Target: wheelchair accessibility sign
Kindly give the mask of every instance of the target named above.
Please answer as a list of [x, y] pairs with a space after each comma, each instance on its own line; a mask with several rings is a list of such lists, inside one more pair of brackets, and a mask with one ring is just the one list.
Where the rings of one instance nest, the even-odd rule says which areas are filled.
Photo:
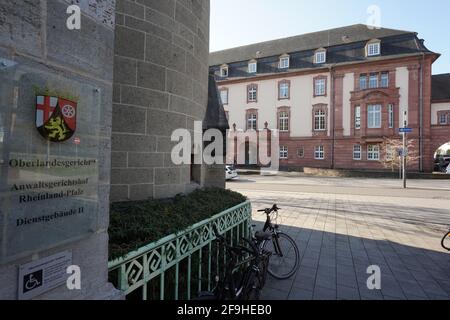
[[72, 264], [72, 254], [69, 250], [61, 253], [51, 256], [20, 266], [19, 273], [18, 300], [27, 300], [32, 299], [40, 295], [66, 283], [68, 276], [66, 272], [67, 268]]
[[40, 270], [33, 273], [24, 276], [23, 283], [23, 293], [26, 293], [42, 286], [43, 284], [43, 270]]

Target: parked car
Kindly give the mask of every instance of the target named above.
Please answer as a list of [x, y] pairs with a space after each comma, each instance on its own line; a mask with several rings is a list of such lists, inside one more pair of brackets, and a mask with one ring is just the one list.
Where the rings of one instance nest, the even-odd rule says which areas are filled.
[[238, 174], [237, 171], [234, 166], [228, 165], [226, 165], [225, 170], [226, 176], [226, 180], [230, 180], [238, 178]]
[[434, 166], [434, 171], [437, 172], [446, 172], [448, 167], [450, 164], [450, 156], [439, 156], [435, 159]]

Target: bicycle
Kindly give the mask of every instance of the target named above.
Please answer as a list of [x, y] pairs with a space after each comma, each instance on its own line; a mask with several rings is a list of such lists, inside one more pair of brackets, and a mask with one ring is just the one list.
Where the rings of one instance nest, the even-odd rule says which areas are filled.
[[441, 243], [442, 247], [448, 251], [450, 251], [450, 230], [442, 239]]
[[[209, 300], [259, 300], [260, 293], [265, 284], [267, 272], [267, 266], [269, 262], [270, 256], [269, 252], [260, 251], [259, 247], [261, 242], [268, 239], [272, 236], [267, 233], [258, 233], [250, 240], [243, 238], [242, 240], [247, 243], [249, 247], [241, 246], [232, 246], [228, 245], [226, 240], [223, 236], [219, 234], [214, 225], [214, 230], [216, 238], [219, 243], [230, 255], [225, 271], [225, 275], [223, 279], [216, 277], [216, 287], [210, 292], [200, 292], [196, 301]], [[238, 271], [241, 267], [245, 267], [245, 271], [241, 274]]]
[[273, 222], [271, 216], [273, 212], [277, 215], [276, 220], [278, 216], [278, 211], [281, 210], [276, 204], [271, 208], [267, 208], [262, 210], [258, 210], [258, 212], [264, 212], [267, 218], [262, 232], [269, 232], [271, 235], [270, 239], [265, 240], [262, 244], [261, 249], [272, 253], [268, 268], [268, 273], [273, 277], [280, 280], [288, 279], [296, 273], [299, 267], [300, 261], [300, 255], [299, 250], [294, 240], [288, 235], [280, 231], [279, 230], [279, 225], [271, 223]]

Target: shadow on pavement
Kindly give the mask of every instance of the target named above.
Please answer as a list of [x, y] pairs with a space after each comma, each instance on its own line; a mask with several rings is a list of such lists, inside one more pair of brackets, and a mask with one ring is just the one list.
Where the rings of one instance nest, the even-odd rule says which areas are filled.
[[[290, 279], [281, 281], [269, 277], [260, 299], [277, 300], [377, 300], [450, 300], [450, 254], [442, 252], [409, 246], [386, 240], [375, 240], [314, 230], [281, 225], [280, 229], [294, 238], [300, 250], [300, 267], [296, 275]], [[372, 265], [378, 265], [381, 270], [381, 290], [368, 290], [367, 283], [369, 276], [366, 269]], [[257, 226], [256, 230], [262, 228], [262, 222], [256, 222]], [[440, 248], [437, 241], [436, 250]]]

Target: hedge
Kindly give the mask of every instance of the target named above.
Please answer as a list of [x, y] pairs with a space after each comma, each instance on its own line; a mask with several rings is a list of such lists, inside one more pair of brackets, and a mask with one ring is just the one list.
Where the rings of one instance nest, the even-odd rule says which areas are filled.
[[143, 201], [121, 202], [111, 204], [111, 208], [109, 234], [110, 238], [109, 243], [109, 260], [118, 258], [171, 234], [180, 232], [192, 225], [209, 218], [227, 209], [235, 206], [246, 201], [246, 197], [238, 193], [227, 190], [215, 188], [208, 188], [195, 191], [188, 195], [179, 195], [171, 199], [157, 200], [151, 199]]

